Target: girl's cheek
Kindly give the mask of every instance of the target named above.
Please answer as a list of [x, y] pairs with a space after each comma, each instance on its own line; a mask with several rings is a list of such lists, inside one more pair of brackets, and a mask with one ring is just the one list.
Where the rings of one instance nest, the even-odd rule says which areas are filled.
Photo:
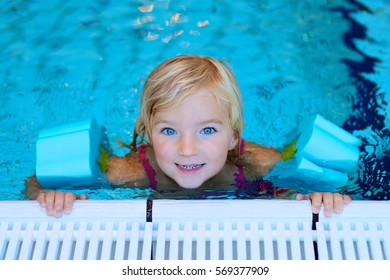
[[156, 155], [157, 156], [163, 156], [169, 153], [169, 151], [173, 151], [174, 145], [171, 145], [173, 144], [166, 141], [157, 141], [155, 142], [154, 143], [153, 148]]

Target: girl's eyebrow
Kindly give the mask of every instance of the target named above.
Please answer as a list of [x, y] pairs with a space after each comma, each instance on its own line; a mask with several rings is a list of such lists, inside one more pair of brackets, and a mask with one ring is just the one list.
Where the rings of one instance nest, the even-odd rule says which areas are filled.
[[201, 121], [199, 124], [200, 125], [205, 125], [210, 123], [223, 124], [223, 121], [218, 119], [212, 119], [210, 120]]
[[[205, 120], [198, 123], [196, 124], [200, 125], [204, 125], [212, 123], [219, 124], [223, 124], [223, 121], [218, 119], [211, 119], [209, 120]], [[156, 120], [155, 125], [163, 124], [170, 125], [174, 125], [175, 123], [175, 121], [166, 120], [162, 119], [158, 120]]]
[[167, 120], [160, 119], [162, 120], [156, 120], [154, 124], [156, 125], [163, 124], [171, 125], [175, 123]]

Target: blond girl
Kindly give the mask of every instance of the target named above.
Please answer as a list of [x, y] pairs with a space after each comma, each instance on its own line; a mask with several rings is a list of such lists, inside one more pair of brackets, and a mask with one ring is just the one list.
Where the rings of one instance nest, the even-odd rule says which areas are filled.
[[[116, 185], [137, 186], [148, 186], [157, 191], [218, 188], [233, 189], [249, 189], [269, 197], [282, 198], [311, 199], [313, 212], [318, 213], [323, 202], [324, 212], [329, 217], [333, 212], [340, 213], [344, 204], [349, 203], [350, 197], [335, 193], [314, 193], [307, 195], [298, 194], [293, 190], [275, 188], [269, 182], [261, 180], [281, 157], [277, 149], [264, 147], [254, 143], [245, 141], [242, 137], [243, 123], [242, 100], [239, 86], [231, 68], [227, 64], [212, 58], [193, 55], [181, 55], [167, 60], [158, 66], [148, 77], [142, 92], [140, 113], [135, 125], [133, 140], [130, 153], [123, 157], [113, 156], [108, 160], [107, 178], [109, 182]], [[33, 175], [26, 183], [26, 194], [33, 199], [37, 199], [41, 206], [46, 208], [47, 215], [59, 217], [71, 212], [73, 203], [76, 199], [87, 199], [86, 195], [76, 196], [74, 193], [44, 190]]]

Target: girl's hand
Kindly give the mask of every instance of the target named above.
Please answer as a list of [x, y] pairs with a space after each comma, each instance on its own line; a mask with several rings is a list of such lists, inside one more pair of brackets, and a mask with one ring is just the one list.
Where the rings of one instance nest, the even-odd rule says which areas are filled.
[[88, 199], [87, 195], [82, 195], [78, 196], [70, 192], [50, 191], [41, 190], [36, 198], [41, 207], [46, 208], [46, 214], [49, 216], [53, 216], [57, 218], [62, 217], [63, 213], [70, 214], [72, 210], [74, 201], [77, 199], [84, 200]]
[[321, 204], [325, 205], [324, 206], [324, 216], [329, 217], [334, 213], [338, 214], [342, 213], [344, 205], [349, 204], [351, 200], [350, 196], [346, 195], [342, 195], [338, 193], [333, 193], [327, 192], [325, 193], [317, 192], [314, 193], [305, 195], [297, 194], [295, 198], [297, 200], [305, 200], [310, 199], [313, 213], [318, 214], [321, 208]]

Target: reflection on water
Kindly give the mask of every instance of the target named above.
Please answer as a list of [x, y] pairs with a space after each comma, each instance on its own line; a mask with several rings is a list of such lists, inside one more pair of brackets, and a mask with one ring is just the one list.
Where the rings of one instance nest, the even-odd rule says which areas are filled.
[[[359, 198], [389, 199], [389, 148], [388, 83], [385, 78], [390, 68], [388, 58], [389, 36], [381, 29], [389, 25], [389, 5], [385, 3], [370, 7], [357, 1], [330, 0], [326, 1], [254, 1], [250, 0], [232, 1], [134, 1], [60, 1], [14, 1], [0, 3], [0, 77], [2, 102], [0, 112], [0, 191], [5, 199], [25, 199], [20, 193], [24, 178], [34, 173], [36, 139], [38, 131], [44, 128], [95, 116], [106, 128], [114, 153], [122, 155], [128, 152], [116, 144], [115, 139], [130, 141], [138, 109], [138, 99], [147, 74], [160, 62], [174, 55], [187, 53], [208, 55], [229, 61], [237, 75], [244, 97], [245, 119], [244, 139], [281, 149], [295, 137], [296, 126], [309, 115], [320, 114], [363, 140], [359, 169], [350, 174], [350, 192]], [[115, 196], [130, 197], [131, 190], [107, 189]]]

